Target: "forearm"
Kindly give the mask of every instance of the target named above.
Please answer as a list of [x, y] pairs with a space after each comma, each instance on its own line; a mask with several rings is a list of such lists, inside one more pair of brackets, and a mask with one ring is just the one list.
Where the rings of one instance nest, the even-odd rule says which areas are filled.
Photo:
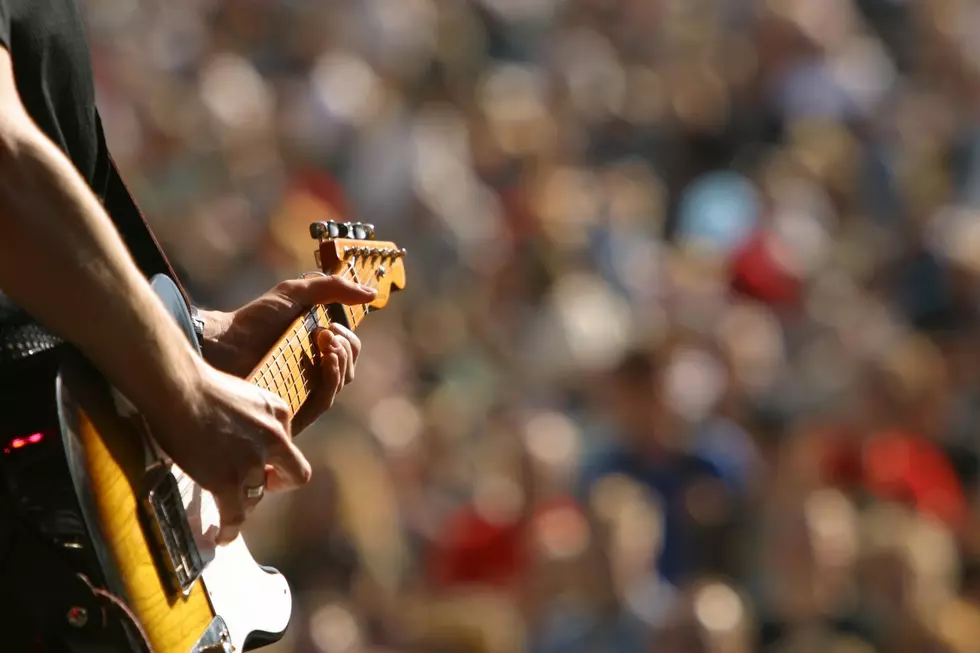
[[0, 288], [39, 322], [79, 348], [127, 397], [143, 410], [166, 410], [185, 399], [199, 371], [192, 349], [136, 267], [105, 211], [66, 157], [32, 125], [5, 126], [0, 157]]

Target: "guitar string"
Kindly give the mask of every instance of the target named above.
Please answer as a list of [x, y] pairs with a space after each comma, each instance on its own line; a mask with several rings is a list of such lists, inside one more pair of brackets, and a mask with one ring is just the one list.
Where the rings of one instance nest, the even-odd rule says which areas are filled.
[[[308, 342], [312, 334], [312, 330], [307, 330], [305, 334], [298, 331], [292, 336], [279, 344], [280, 351], [264, 365], [262, 371], [253, 376], [253, 383], [261, 379], [268, 370], [271, 380], [275, 381], [275, 374], [271, 372], [272, 362], [278, 364], [284, 357], [284, 353], [288, 352], [292, 353], [294, 344], [302, 346], [303, 342]], [[187, 478], [186, 473], [181, 470], [179, 474], [174, 475], [177, 486], [164, 496], [165, 501], [171, 499], [176, 491], [179, 495], [183, 504], [185, 503], [198, 486], [191, 478], [192, 484], [186, 491], [180, 489], [180, 483]], [[312, 308], [305, 314], [303, 318], [312, 318], [315, 324], [320, 325], [323, 317], [329, 324], [329, 318], [326, 314], [323, 306], [318, 305]], [[306, 395], [301, 401], [305, 402], [310, 393], [306, 374], [310, 371], [310, 365], [297, 365]], [[353, 262], [348, 260], [348, 267], [341, 275], [359, 284], [364, 285], [360, 279]], [[367, 313], [367, 308], [363, 305], [350, 306], [352, 320], [359, 322]], [[202, 517], [212, 514], [213, 510], [217, 510], [216, 502], [212, 501], [208, 512], [203, 506], [200, 513]], [[279, 368], [279, 381], [286, 382], [282, 368]], [[355, 316], [354, 309], [360, 309], [360, 314]], [[298, 388], [294, 382], [299, 398]], [[278, 387], [274, 389], [282, 396], [278, 391]]]

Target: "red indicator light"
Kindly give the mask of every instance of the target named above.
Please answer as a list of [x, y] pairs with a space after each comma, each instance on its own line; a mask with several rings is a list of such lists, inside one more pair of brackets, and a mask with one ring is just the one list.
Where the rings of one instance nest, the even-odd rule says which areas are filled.
[[39, 431], [28, 436], [16, 438], [11, 441], [8, 446], [3, 449], [3, 454], [10, 454], [12, 449], [20, 449], [28, 445], [40, 443], [44, 438], [44, 434]]

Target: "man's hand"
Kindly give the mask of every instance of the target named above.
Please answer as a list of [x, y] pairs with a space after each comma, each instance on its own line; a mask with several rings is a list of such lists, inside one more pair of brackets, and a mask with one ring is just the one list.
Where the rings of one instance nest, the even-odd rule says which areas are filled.
[[[311, 465], [292, 442], [290, 434], [290, 410], [281, 398], [254, 385], [219, 371], [202, 361], [199, 365], [193, 394], [173, 409], [146, 416], [155, 439], [169, 456], [196, 482], [214, 495], [218, 505], [221, 521], [217, 542], [222, 545], [235, 539], [248, 513], [258, 502], [264, 490], [277, 491], [296, 487], [310, 481]], [[254, 488], [256, 496], [249, 497], [247, 488]]]
[[[337, 275], [285, 281], [255, 300], [233, 312], [201, 311], [205, 324], [204, 356], [209, 362], [220, 370], [242, 378], [248, 375], [281, 337], [294, 320], [314, 306], [335, 303], [351, 305], [368, 303], [376, 297], [376, 291]], [[293, 433], [299, 433], [331, 406], [341, 388], [354, 379], [357, 359], [361, 348], [360, 340], [348, 329], [334, 323], [329, 329], [322, 329], [315, 336], [321, 356], [322, 384], [293, 419]]]

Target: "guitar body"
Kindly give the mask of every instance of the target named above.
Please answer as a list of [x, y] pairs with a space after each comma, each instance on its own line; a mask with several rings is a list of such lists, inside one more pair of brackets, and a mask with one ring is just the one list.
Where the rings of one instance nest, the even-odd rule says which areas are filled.
[[99, 379], [63, 374], [59, 386], [64, 434], [78, 442], [71, 460], [74, 483], [88, 485], [81, 490], [92, 497], [90, 529], [96, 530], [111, 557], [103, 564], [112, 566], [121, 583], [121, 594], [136, 615], [156, 653], [193, 653], [196, 648], [220, 642], [223, 635], [236, 651], [277, 640], [284, 632], [290, 616], [291, 600], [288, 586], [280, 573], [258, 566], [241, 537], [227, 546], [215, 548], [214, 557], [188, 592], [174, 592], [165, 580], [166, 566], [160, 562], [159, 544], [148, 525], [142, 498], [155, 463], [145, 464], [151, 453], [139, 434], [111, 411], [110, 395], [104, 387], [99, 389], [101, 397], [91, 396]]
[[[151, 441], [138, 416], [117, 396], [97, 371], [80, 358], [68, 352], [59, 362], [56, 377], [52, 380], [54, 419], [49, 422], [60, 438], [45, 438], [44, 447], [61, 447], [63, 455], [46, 455], [43, 475], [49, 484], [54, 476], [74, 495], [70, 511], [80, 515], [85, 527], [60, 543], [70, 551], [76, 569], [121, 598], [135, 615], [155, 653], [198, 653], [204, 651], [243, 651], [279, 640], [287, 626], [291, 611], [291, 595], [285, 579], [277, 571], [257, 565], [242, 538], [219, 548], [212, 543], [219, 519], [213, 498], [172, 465]], [[193, 340], [190, 317], [173, 283], [159, 276], [152, 283], [179, 323]], [[16, 463], [8, 471], [22, 486], [30, 482]], [[119, 649], [133, 648], [133, 632], [127, 638], [118, 633]], [[36, 510], [65, 511], [65, 505], [45, 505], [43, 499]], [[45, 415], [26, 431], [41, 431], [51, 415]], [[10, 455], [39, 455], [26, 446]], [[38, 475], [37, 464], [22, 467]]]

